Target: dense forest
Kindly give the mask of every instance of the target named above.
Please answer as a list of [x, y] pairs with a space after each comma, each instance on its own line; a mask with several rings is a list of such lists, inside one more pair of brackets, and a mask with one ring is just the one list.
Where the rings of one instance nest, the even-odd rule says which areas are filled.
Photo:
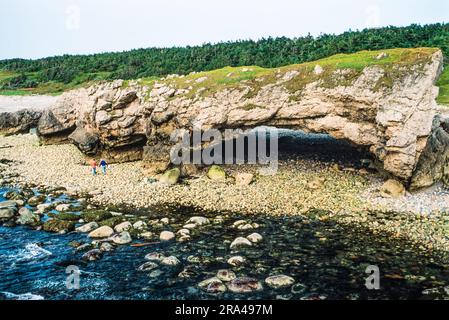
[[246, 40], [188, 47], [156, 48], [140, 49], [117, 53], [105, 53], [90, 55], [66, 55], [35, 60], [13, 59], [0, 61], [0, 70], [3, 74], [3, 80], [0, 76], [0, 89], [34, 88], [47, 83], [56, 83], [74, 86], [89, 81], [104, 79], [127, 79], [176, 74], [187, 74], [194, 71], [206, 71], [227, 66], [241, 66], [256, 65], [264, 67], [274, 67], [316, 60], [338, 53], [350, 53], [362, 50], [371, 50], [401, 47], [441, 47], [447, 57], [449, 53], [449, 23], [445, 24], [415, 25], [404, 27], [389, 27], [356, 31], [349, 31], [339, 35], [323, 34], [317, 37], [309, 36], [291, 39], [283, 37], [262, 39], [258, 41]]

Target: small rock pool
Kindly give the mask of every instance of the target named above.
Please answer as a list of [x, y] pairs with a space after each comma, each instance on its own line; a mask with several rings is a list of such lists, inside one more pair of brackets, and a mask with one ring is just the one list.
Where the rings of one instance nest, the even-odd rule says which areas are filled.
[[[434, 259], [431, 253], [420, 251], [404, 242], [393, 241], [387, 237], [349, 229], [327, 219], [319, 219], [319, 213], [304, 217], [239, 216], [235, 214], [221, 214], [221, 219], [217, 219], [217, 214], [185, 208], [177, 208], [164, 213], [145, 212], [152, 219], [170, 218], [170, 223], [155, 231], [156, 241], [134, 241], [133, 244], [145, 242], [144, 246], [121, 245], [109, 252], [104, 252], [102, 258], [96, 261], [86, 262], [82, 258], [86, 251], [77, 251], [70, 243], [89, 243], [93, 241], [85, 234], [73, 232], [61, 235], [38, 231], [25, 227], [10, 227], [0, 226], [0, 299], [46, 299], [51, 300], [82, 299], [177, 299], [360, 299], [432, 299], [449, 297], [449, 266]], [[259, 282], [244, 293], [236, 293], [226, 289], [230, 284], [225, 282], [221, 293], [209, 293], [197, 286], [200, 282], [215, 277], [219, 270], [233, 271], [236, 277], [249, 277]], [[162, 230], [177, 232], [193, 216], [202, 216], [211, 220], [210, 224], [199, 226], [192, 230], [190, 241], [182, 242], [177, 241], [159, 242], [158, 237]], [[176, 257], [179, 263], [171, 266], [156, 263], [145, 271], [140, 271], [139, 267], [150, 261], [146, 258], [151, 252]], [[378, 267], [380, 272], [380, 290], [368, 290], [365, 284], [367, 276], [366, 270], [369, 265]], [[79, 289], [67, 289], [67, 266], [77, 266], [81, 272]], [[274, 275], [283, 275], [293, 278], [295, 283], [275, 289], [267, 285], [264, 279]], [[252, 245], [230, 249], [232, 242], [239, 237], [246, 237], [256, 232], [262, 236], [261, 241]], [[246, 261], [237, 267], [228, 263], [228, 259], [237, 255]], [[243, 230], [234, 225], [239, 219], [256, 228]], [[1, 196], [7, 189], [0, 189], [0, 201], [5, 200]]]

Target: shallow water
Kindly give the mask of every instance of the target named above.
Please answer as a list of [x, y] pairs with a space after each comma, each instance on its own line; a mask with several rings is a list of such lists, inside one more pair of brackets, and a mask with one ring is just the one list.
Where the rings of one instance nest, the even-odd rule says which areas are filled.
[[[324, 222], [316, 218], [289, 217], [279, 218], [262, 216], [252, 217], [241, 217], [234, 215], [225, 215], [223, 223], [199, 227], [189, 242], [156, 243], [145, 247], [120, 246], [114, 251], [105, 253], [101, 260], [87, 263], [80, 258], [84, 252], [77, 252], [68, 244], [73, 241], [90, 242], [86, 235], [74, 233], [59, 235], [29, 229], [25, 227], [0, 227], [0, 299], [414, 299], [441, 298], [446, 297], [443, 287], [448, 285], [449, 274], [447, 266], [433, 261], [428, 252], [421, 252], [405, 243], [392, 241], [386, 237], [370, 235], [364, 232], [348, 230], [330, 221]], [[199, 282], [214, 276], [218, 269], [232, 269], [240, 276], [248, 276], [263, 280], [270, 275], [283, 274], [293, 277], [297, 284], [291, 288], [276, 290], [269, 289], [265, 284], [264, 291], [244, 294], [227, 293], [219, 295], [208, 294], [196, 288]], [[155, 273], [137, 271], [138, 267], [146, 262], [145, 255], [154, 251], [178, 257], [182, 264], [177, 267], [159, 267]], [[240, 251], [231, 251], [228, 244], [238, 236], [247, 236], [253, 232], [259, 232], [264, 238], [261, 243]], [[200, 214], [190, 209], [179, 208], [170, 214], [175, 221], [164, 229], [176, 232], [191, 216]], [[380, 290], [368, 290], [365, 286], [367, 265], [377, 265], [381, 271]], [[66, 267], [70, 265], [76, 265], [81, 269], [80, 290], [66, 289]], [[257, 230], [241, 231], [232, 227], [233, 222], [243, 218], [261, 225]], [[225, 262], [233, 255], [242, 255], [249, 261], [244, 267], [233, 268]], [[179, 278], [179, 273], [185, 269], [189, 270], [190, 278]], [[168, 215], [146, 212], [152, 218], [162, 218]], [[438, 287], [432, 295], [423, 294], [423, 290]], [[214, 213], [199, 213], [213, 219]], [[191, 260], [192, 256], [200, 258], [199, 263]]]

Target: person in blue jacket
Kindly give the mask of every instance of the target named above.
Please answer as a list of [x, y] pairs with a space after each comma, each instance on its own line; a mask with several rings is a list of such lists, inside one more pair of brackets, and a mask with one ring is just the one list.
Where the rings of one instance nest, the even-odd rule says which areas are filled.
[[100, 167], [102, 171], [103, 175], [106, 175], [107, 171], [106, 173], [107, 167], [107, 162], [103, 159], [101, 159], [100, 163]]

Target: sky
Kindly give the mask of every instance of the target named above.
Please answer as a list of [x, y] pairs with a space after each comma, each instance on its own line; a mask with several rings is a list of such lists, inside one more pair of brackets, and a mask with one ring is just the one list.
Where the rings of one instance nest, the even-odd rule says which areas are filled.
[[256, 0], [0, 0], [0, 59], [13, 58], [35, 58], [66, 54], [82, 54], [112, 51], [123, 51], [137, 48], [182, 46], [241, 39], [259, 39], [263, 37], [275, 36], [299, 37], [310, 33], [315, 36], [321, 33], [340, 33], [351, 30], [392, 25], [405, 26], [414, 23], [424, 24], [440, 22], [449, 22], [449, 0]]

